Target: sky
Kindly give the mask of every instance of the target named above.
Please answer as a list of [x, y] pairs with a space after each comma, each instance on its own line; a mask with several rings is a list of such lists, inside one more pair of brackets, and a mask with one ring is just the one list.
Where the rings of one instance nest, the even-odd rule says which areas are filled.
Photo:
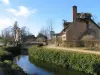
[[75, 5], [77, 6], [78, 10], [78, 12], [87, 12], [91, 13], [96, 21], [96, 22], [100, 22], [100, 0], [0, 0], [0, 31], [5, 28], [9, 26], [13, 26], [15, 21], [18, 21], [18, 25], [21, 27], [25, 26], [29, 28], [29, 30], [32, 34], [37, 35], [39, 31], [43, 28], [48, 28], [49, 24], [49, 21], [53, 22], [52, 23], [53, 31], [54, 29], [55, 33], [59, 33], [63, 28], [63, 20], [72, 21], [72, 6]]

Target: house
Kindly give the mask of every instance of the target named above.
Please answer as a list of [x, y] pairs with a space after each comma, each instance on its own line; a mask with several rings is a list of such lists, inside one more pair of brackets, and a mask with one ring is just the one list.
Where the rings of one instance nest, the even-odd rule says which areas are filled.
[[36, 41], [36, 37], [33, 35], [28, 35], [27, 37], [26, 35], [23, 39], [24, 42], [32, 42]]
[[41, 33], [39, 33], [36, 38], [36, 41], [39, 42], [46, 42], [48, 38], [46, 37], [48, 36], [46, 36]]
[[97, 40], [100, 40], [100, 27], [93, 21], [91, 17], [93, 16], [89, 13], [77, 13], [77, 6], [73, 6], [72, 8], [73, 10], [72, 14], [73, 12], [73, 21], [72, 22], [68, 22], [64, 20], [63, 27], [64, 27], [62, 31], [61, 32], [54, 35], [54, 36], [56, 39], [60, 37], [61, 40], [64, 41], [70, 41], [77, 40], [81, 40], [83, 36], [89, 34], [89, 35], [93, 35]]

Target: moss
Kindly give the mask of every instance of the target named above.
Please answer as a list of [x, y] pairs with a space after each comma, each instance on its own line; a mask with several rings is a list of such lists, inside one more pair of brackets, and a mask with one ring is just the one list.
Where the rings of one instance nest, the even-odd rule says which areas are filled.
[[8, 52], [10, 52], [14, 55], [20, 54], [21, 49], [21, 45], [17, 45], [19, 46], [5, 46], [1, 48]]
[[12, 69], [17, 70], [22, 70], [17, 64], [13, 64], [11, 67]]
[[9, 65], [12, 65], [13, 64], [12, 61], [8, 60], [4, 60], [4, 64], [5, 63]]
[[29, 57], [33, 59], [45, 61], [53, 64], [60, 65], [64, 67], [70, 66], [68, 67], [71, 68], [72, 68], [79, 71], [83, 71], [87, 73], [100, 75], [100, 55], [88, 54], [75, 52], [65, 51], [54, 49], [42, 48], [44, 47], [40, 48], [36, 47], [33, 47], [29, 49]]
[[0, 50], [0, 56], [9, 55], [10, 53], [6, 51], [2, 50]]

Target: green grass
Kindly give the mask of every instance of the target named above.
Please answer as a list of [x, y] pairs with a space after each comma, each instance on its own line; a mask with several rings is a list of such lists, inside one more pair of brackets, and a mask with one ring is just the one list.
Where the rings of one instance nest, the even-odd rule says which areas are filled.
[[0, 49], [0, 57], [3, 56], [11, 54], [10, 53], [6, 51], [1, 48]]

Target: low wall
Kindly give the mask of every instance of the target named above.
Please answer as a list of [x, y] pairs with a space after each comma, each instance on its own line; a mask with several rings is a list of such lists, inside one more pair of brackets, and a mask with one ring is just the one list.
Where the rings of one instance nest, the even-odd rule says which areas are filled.
[[56, 65], [60, 65], [60, 66], [72, 68], [76, 70], [81, 71], [95, 75], [100, 75], [100, 55], [89, 54], [81, 53], [66, 51], [64, 51], [53, 49], [44, 48], [42, 47], [43, 48], [33, 47], [29, 49], [29, 57], [33, 58], [33, 59], [45, 61]]

